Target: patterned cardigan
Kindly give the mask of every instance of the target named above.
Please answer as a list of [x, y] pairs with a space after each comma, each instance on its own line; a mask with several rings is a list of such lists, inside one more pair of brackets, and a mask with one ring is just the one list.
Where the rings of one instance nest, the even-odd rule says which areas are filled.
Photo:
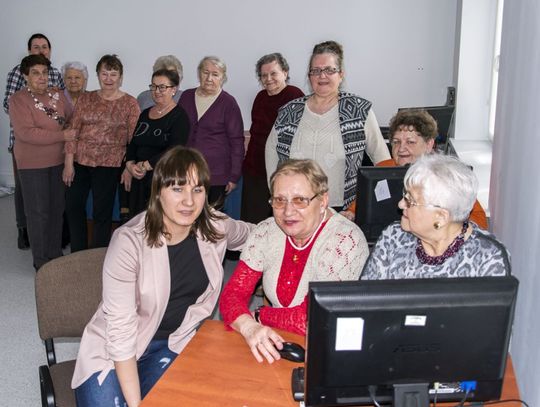
[[[338, 96], [338, 111], [340, 128], [346, 157], [344, 192], [344, 206], [347, 207], [354, 200], [356, 192], [356, 180], [358, 169], [361, 165], [366, 145], [366, 135], [364, 131], [365, 122], [372, 105], [371, 102], [351, 93], [340, 92]], [[302, 117], [305, 105], [310, 95], [290, 101], [280, 109], [274, 126], [278, 136], [276, 151], [280, 163], [288, 159], [290, 155], [290, 148]]]
[[[311, 250], [295, 295], [288, 307], [293, 307], [302, 303], [308, 291], [309, 281], [328, 281], [357, 280], [369, 254], [369, 250], [364, 236], [359, 227], [331, 209], [332, 215], [315, 241]], [[277, 285], [285, 251], [286, 236], [276, 223], [273, 216], [260, 223], [256, 227], [250, 234], [240, 258], [245, 263], [252, 269], [263, 273], [263, 285], [269, 301], [276, 307], [282, 307], [277, 296]]]

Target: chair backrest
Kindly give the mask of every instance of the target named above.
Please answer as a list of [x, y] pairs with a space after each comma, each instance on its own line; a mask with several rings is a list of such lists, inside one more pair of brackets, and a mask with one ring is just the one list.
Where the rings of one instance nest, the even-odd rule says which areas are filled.
[[96, 311], [102, 297], [102, 271], [106, 248], [99, 248], [78, 252], [52, 260], [41, 267], [36, 275], [35, 289], [39, 334], [43, 340], [51, 338], [64, 337], [81, 337], [86, 325]]

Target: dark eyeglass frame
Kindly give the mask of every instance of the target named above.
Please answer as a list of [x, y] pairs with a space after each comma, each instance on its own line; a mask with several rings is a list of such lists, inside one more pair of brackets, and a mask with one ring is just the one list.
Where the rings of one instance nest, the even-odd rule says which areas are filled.
[[167, 89], [176, 87], [174, 86], [176, 85], [167, 85], [161, 84], [163, 85], [158, 85], [150, 84], [151, 85], [148, 85], [150, 91], [158, 91], [162, 93], [166, 91]]
[[[284, 209], [287, 204], [291, 204], [295, 209], [306, 209], [316, 197], [321, 195], [317, 193], [311, 198], [299, 196], [293, 198], [289, 200], [281, 197], [271, 197], [268, 202], [272, 208], [277, 209]], [[276, 199], [280, 199], [278, 202]], [[276, 203], [277, 202], [277, 206]]]
[[324, 68], [313, 68], [309, 69], [309, 73], [308, 71], [309, 76], [320, 76], [324, 73], [327, 76], [331, 76], [337, 73], [341, 72], [341, 70], [337, 68], [331, 67], [326, 67]]

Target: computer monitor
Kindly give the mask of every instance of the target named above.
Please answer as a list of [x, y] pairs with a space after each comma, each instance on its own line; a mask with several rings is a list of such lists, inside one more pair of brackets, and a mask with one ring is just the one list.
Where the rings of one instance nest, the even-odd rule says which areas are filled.
[[[517, 278], [500, 277], [326, 282], [310, 282], [309, 299], [304, 399], [307, 406], [374, 405], [373, 399], [382, 404], [393, 403], [394, 407], [410, 406], [427, 407], [430, 401], [462, 401], [468, 388], [467, 401], [482, 401], [500, 398], [518, 286]], [[415, 400], [410, 405], [402, 399]]]
[[403, 191], [403, 180], [408, 167], [360, 167], [358, 171], [357, 184], [355, 223], [362, 229], [368, 243], [372, 244], [378, 239], [383, 229], [391, 223], [401, 218], [401, 211], [398, 207], [398, 202], [401, 200]]

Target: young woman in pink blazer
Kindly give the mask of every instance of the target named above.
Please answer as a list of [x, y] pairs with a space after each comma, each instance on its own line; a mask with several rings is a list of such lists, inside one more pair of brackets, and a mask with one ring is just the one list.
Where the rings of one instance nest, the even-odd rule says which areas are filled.
[[210, 184], [210, 172], [201, 154], [194, 149], [175, 147], [164, 154], [154, 169], [151, 197], [147, 211], [141, 213], [115, 232], [106, 255], [103, 272], [103, 300], [84, 332], [72, 382], [78, 406], [119, 405], [137, 406], [159, 378], [194, 335], [201, 321], [210, 316], [217, 302], [223, 279], [222, 263], [226, 249], [238, 250], [242, 248], [250, 230], [250, 224], [233, 220], [214, 210], [208, 205], [207, 194]]

